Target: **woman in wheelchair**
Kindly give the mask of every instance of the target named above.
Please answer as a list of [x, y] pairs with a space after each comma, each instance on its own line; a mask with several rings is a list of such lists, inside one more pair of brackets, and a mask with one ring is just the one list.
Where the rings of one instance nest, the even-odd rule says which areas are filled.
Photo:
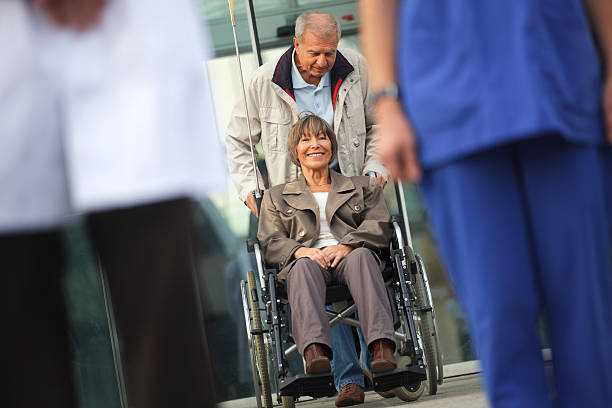
[[290, 158], [302, 171], [297, 180], [270, 188], [264, 195], [260, 213], [258, 236], [266, 260], [280, 268], [279, 280], [285, 280], [290, 307], [293, 335], [298, 349], [304, 357], [306, 374], [330, 373], [331, 345], [331, 334], [325, 309], [326, 284], [341, 283], [348, 287], [357, 307], [362, 330], [372, 356], [371, 371], [375, 374], [392, 370], [397, 367], [393, 354], [395, 346], [391, 312], [381, 271], [382, 265], [379, 255], [388, 245], [391, 234], [389, 226], [390, 217], [383, 198], [382, 189], [374, 178], [363, 176], [346, 177], [332, 170], [328, 166], [338, 152], [336, 137], [328, 123], [314, 114], [299, 119], [289, 132], [288, 149]]

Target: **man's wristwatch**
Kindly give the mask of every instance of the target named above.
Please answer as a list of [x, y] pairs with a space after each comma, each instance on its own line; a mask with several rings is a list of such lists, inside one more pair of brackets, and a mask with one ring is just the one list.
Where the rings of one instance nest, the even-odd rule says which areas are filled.
[[378, 90], [373, 91], [371, 96], [373, 104], [376, 104], [380, 99], [385, 98], [398, 99], [399, 95], [398, 89], [396, 85], [388, 85]]

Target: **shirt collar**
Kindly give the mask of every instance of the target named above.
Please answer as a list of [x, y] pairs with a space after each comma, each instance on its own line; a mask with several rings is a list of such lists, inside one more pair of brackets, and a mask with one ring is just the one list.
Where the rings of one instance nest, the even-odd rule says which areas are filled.
[[[314, 87], [314, 85], [307, 83], [303, 78], [296, 66], [295, 61], [295, 48], [292, 53], [292, 71], [291, 76], [292, 74], [293, 89], [300, 89], [310, 87]], [[318, 88], [328, 87], [330, 83], [330, 74], [328, 71], [321, 79]]]

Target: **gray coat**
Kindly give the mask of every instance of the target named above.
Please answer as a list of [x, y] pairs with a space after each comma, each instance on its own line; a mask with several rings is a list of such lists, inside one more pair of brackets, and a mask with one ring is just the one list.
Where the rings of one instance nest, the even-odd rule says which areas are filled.
[[[284, 184], [275, 186], [265, 192], [260, 212], [258, 236], [263, 252], [264, 258], [270, 263], [280, 268], [279, 279], [285, 279], [295, 260], [292, 255], [300, 247], [311, 247], [318, 239], [320, 226], [318, 205], [304, 179], [301, 175], [297, 180]], [[390, 239], [390, 216], [383, 197], [382, 189], [374, 178], [363, 176], [347, 177], [330, 170], [331, 178], [331, 188], [328, 195], [325, 212], [332, 233], [339, 243], [355, 247], [366, 247], [378, 254], [387, 247]]]

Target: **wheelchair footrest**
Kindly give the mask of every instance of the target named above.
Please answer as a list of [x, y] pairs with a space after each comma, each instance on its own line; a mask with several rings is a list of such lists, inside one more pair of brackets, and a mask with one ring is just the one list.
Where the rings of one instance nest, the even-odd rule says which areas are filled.
[[405, 386], [409, 386], [411, 385], [427, 379], [424, 365], [414, 366], [400, 367], [388, 372], [373, 374], [373, 386], [375, 391], [387, 391], [397, 387]]
[[296, 397], [303, 396], [308, 396], [316, 398], [323, 397], [328, 397], [333, 395], [337, 392], [334, 386], [333, 374], [329, 373], [325, 373], [323, 374], [299, 374], [294, 377], [287, 377], [279, 380], [280, 394], [283, 396], [292, 396]]

